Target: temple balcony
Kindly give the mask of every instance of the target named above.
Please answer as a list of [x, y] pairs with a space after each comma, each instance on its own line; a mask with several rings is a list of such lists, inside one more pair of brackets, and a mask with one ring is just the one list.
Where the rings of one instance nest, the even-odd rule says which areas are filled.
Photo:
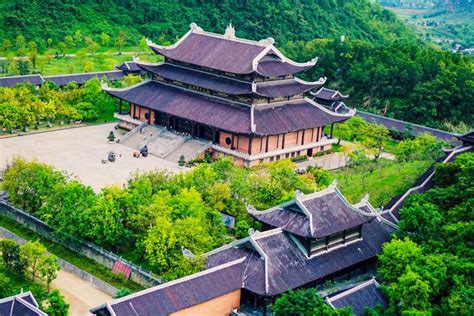
[[217, 152], [232, 156], [238, 158], [242, 159], [248, 163], [263, 161], [274, 161], [269, 159], [273, 157], [274, 158], [278, 156], [277, 160], [289, 158], [286, 155], [291, 153], [300, 152], [299, 155], [306, 155], [309, 149], [320, 149], [313, 152], [313, 154], [319, 151], [324, 151], [330, 149], [331, 145], [336, 143], [337, 139], [332, 138], [324, 136], [317, 142], [312, 142], [306, 143], [302, 145], [293, 146], [282, 149], [277, 149], [263, 153], [251, 154], [245, 153], [235, 150], [223, 147], [217, 144], [212, 144], [212, 149]]

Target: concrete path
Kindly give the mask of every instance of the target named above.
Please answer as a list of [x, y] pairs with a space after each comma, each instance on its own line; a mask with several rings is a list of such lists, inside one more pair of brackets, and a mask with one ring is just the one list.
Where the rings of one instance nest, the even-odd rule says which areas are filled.
[[317, 166], [323, 169], [330, 170], [342, 168], [346, 165], [346, 159], [344, 153], [334, 153], [318, 157], [310, 158], [306, 161], [301, 162], [297, 163], [298, 168], [302, 168], [306, 169], [309, 166]]
[[56, 279], [52, 283], [52, 287], [58, 289], [65, 296], [66, 300], [70, 305], [69, 315], [74, 316], [91, 315], [89, 309], [109, 301], [113, 298], [112, 297], [98, 289], [89, 283], [83, 280], [71, 273], [63, 270], [60, 270]]

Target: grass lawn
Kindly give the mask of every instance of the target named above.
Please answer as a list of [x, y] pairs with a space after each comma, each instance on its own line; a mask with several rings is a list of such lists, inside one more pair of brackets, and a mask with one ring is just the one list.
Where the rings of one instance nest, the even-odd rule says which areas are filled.
[[23, 238], [27, 240], [38, 240], [47, 248], [49, 252], [67, 261], [81, 269], [118, 288], [126, 287], [127, 288], [134, 292], [143, 289], [141, 286], [131, 281], [127, 281], [117, 275], [112, 273], [110, 269], [59, 244], [53, 242], [37, 234], [26, 227], [4, 216], [0, 215], [0, 226], [5, 228]]
[[[82, 58], [76, 57], [68, 57], [54, 58], [54, 56], [48, 57], [44, 55], [40, 55], [38, 56], [35, 69], [31, 69], [31, 73], [39, 73], [44, 76], [62, 74], [90, 72], [105, 71], [115, 70], [114, 66], [122, 64], [125, 61], [132, 61], [134, 54], [121, 54], [119, 55], [115, 52], [108, 51], [95, 54], [94, 56], [87, 56]], [[156, 62], [160, 60], [160, 56], [150, 53], [139, 55], [140, 61], [149, 62]], [[6, 76], [7, 74], [1, 72], [0, 76]]]
[[356, 203], [362, 199], [367, 192], [370, 196], [370, 201], [374, 207], [379, 207], [386, 204], [394, 197], [401, 194], [411, 187], [416, 182], [417, 178], [427, 170], [431, 163], [427, 161], [417, 161], [402, 163], [380, 159], [379, 162], [356, 168], [346, 168], [338, 170], [332, 172], [333, 177], [338, 180], [338, 186], [351, 203]]

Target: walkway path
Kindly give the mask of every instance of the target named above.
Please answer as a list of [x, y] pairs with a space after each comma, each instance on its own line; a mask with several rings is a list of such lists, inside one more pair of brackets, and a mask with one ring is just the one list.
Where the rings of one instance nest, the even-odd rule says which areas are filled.
[[[69, 315], [74, 316], [90, 315], [89, 309], [112, 299], [112, 297], [98, 288], [70, 272], [66, 271], [62, 268], [58, 273], [57, 278], [51, 283], [52, 287], [59, 290], [64, 295], [67, 302], [70, 306]], [[13, 239], [20, 244], [26, 243], [26, 240], [0, 226], [0, 240], [4, 238], [9, 238]]]
[[438, 138], [447, 141], [452, 141], [459, 134], [452, 133], [445, 131], [424, 126], [383, 116], [370, 113], [358, 110], [357, 115], [361, 117], [368, 122], [375, 123], [383, 125], [390, 130], [394, 130], [400, 132], [404, 131], [408, 125], [411, 126], [411, 132], [414, 136], [424, 133], [429, 133]]
[[89, 283], [83, 280], [71, 273], [63, 270], [60, 270], [56, 279], [52, 283], [52, 287], [59, 289], [61, 293], [65, 296], [66, 300], [70, 305], [69, 315], [74, 316], [90, 315], [89, 310], [91, 308], [99, 305], [111, 300], [111, 296], [103, 292]]

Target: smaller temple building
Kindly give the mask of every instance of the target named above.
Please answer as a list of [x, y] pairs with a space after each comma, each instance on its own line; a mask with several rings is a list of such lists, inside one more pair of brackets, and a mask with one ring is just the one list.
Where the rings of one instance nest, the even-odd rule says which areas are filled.
[[379, 283], [373, 278], [370, 280], [353, 285], [330, 295], [325, 298], [326, 303], [335, 309], [350, 307], [354, 315], [359, 316], [366, 315], [365, 310], [368, 308], [373, 308], [377, 306], [380, 306], [384, 308], [388, 306], [386, 299], [379, 289]]
[[[334, 141], [331, 134], [327, 137], [324, 132], [325, 128], [346, 120], [355, 114], [355, 110], [346, 107], [342, 101], [346, 97], [337, 92], [333, 102], [317, 103], [327, 95], [320, 89], [325, 82], [325, 77], [311, 83], [295, 76], [313, 67], [318, 62], [316, 58], [304, 63], [298, 63], [284, 56], [275, 46], [272, 38], [256, 41], [236, 37], [234, 28], [230, 25], [223, 34], [206, 32], [193, 22], [189, 31], [174, 45], [162, 46], [149, 42], [149, 47], [164, 59], [162, 63], [150, 64], [137, 62], [121, 64], [120, 69], [127, 71], [142, 69], [150, 79], [125, 89], [115, 89], [104, 86], [105, 92], [128, 104], [129, 113], [118, 113], [116, 117], [120, 120], [119, 126], [130, 130], [141, 124], [159, 125], [178, 133], [209, 141], [212, 145], [210, 151], [215, 159], [220, 156], [231, 156], [236, 164], [251, 166], [260, 163], [304, 155], [312, 156], [318, 152], [330, 149]], [[312, 97], [310, 93], [319, 89]]]
[[318, 286], [329, 280], [346, 280], [365, 273], [374, 266], [377, 255], [381, 252], [382, 244], [389, 240], [391, 233], [398, 227], [390, 221], [385, 220], [370, 204], [366, 198], [356, 204], [350, 204], [337, 188], [335, 182], [326, 189], [306, 195], [297, 192], [295, 199], [264, 211], [258, 211], [249, 205], [248, 211], [251, 216], [263, 223], [265, 230], [261, 232], [251, 230], [248, 237], [236, 241], [205, 254], [207, 270], [139, 292], [97, 307], [91, 310], [96, 315], [227, 315], [243, 306], [260, 310], [265, 316], [268, 306], [272, 304], [275, 298], [291, 289]]
[[27, 292], [18, 294], [17, 295], [1, 299], [0, 300], [0, 315], [3, 316], [48, 316], [48, 314], [39, 309], [39, 305], [31, 292]]

